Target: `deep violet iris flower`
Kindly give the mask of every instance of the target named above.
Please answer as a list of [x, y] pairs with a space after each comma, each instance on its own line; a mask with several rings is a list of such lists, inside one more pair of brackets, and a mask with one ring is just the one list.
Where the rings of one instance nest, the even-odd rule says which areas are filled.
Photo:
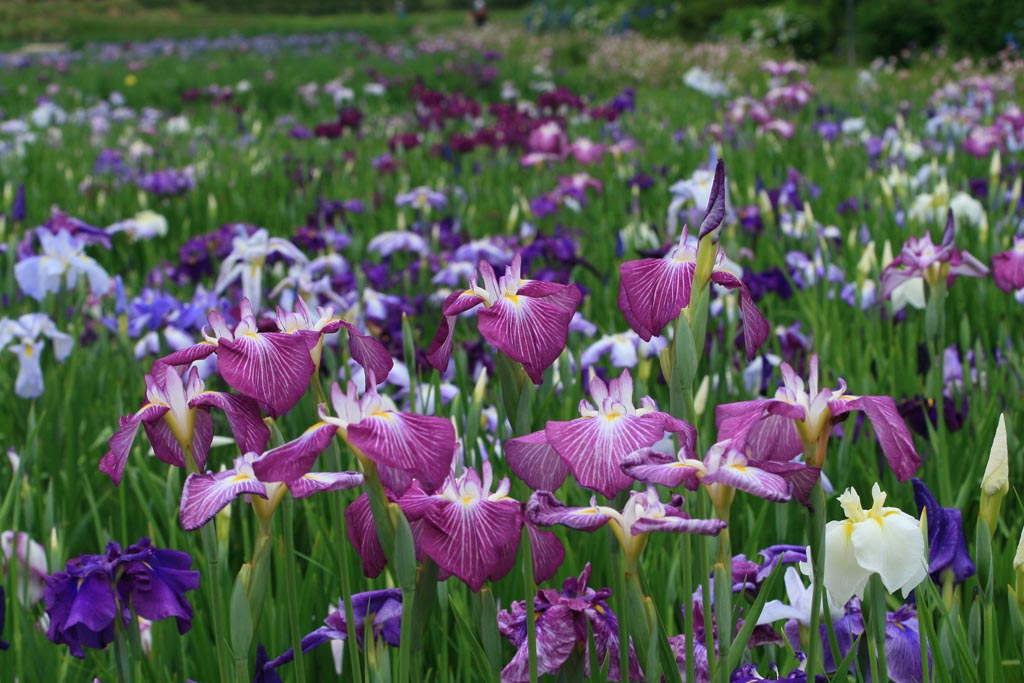
[[915, 500], [919, 513], [927, 509], [927, 521], [929, 552], [929, 573], [935, 582], [941, 584], [948, 573], [956, 584], [962, 582], [975, 573], [975, 567], [969, 555], [962, 523], [962, 512], [957, 508], [942, 507], [921, 479], [913, 478], [912, 482]]
[[678, 433], [682, 442], [693, 443], [696, 439], [696, 431], [690, 424], [658, 411], [651, 397], [644, 397], [637, 408], [633, 401], [633, 380], [628, 370], [624, 370], [621, 376], [606, 383], [592, 373], [589, 384], [589, 393], [593, 403], [584, 400], [579, 403], [580, 418], [566, 422], [548, 421], [544, 430], [507, 441], [504, 446], [506, 458], [512, 471], [535, 490], [554, 491], [563, 483], [570, 469], [580, 486], [596, 491], [609, 498], [632, 485], [632, 478], [623, 473], [621, 466], [627, 454], [643, 448], [652, 446], [663, 438], [666, 432]]
[[446, 370], [452, 354], [455, 318], [460, 314], [482, 305], [478, 313], [478, 327], [485, 340], [513, 360], [519, 362], [534, 383], [542, 384], [542, 372], [555, 361], [565, 347], [569, 324], [583, 295], [576, 286], [521, 278], [521, 257], [517, 254], [501, 278], [497, 277], [492, 266], [484, 260], [478, 266], [483, 285], [479, 287], [475, 273], [470, 279], [470, 288], [450, 294], [442, 305], [444, 318], [428, 350], [427, 357], [432, 366], [441, 371]]
[[[756, 307], [748, 289], [738, 274], [727, 268], [727, 260], [717, 242], [725, 215], [725, 164], [719, 159], [707, 208], [697, 240], [691, 239], [684, 227], [679, 242], [662, 258], [647, 258], [623, 263], [620, 268], [619, 306], [630, 326], [646, 341], [659, 334], [667, 324], [677, 319], [683, 310], [689, 306], [698, 268], [698, 262], [708, 262], [711, 267], [708, 277], [711, 282], [730, 290], [739, 289], [739, 303], [743, 316], [743, 335], [748, 361], [753, 358], [758, 347], [766, 340], [769, 333], [768, 322]], [[699, 256], [707, 249], [715, 250], [711, 258]]]
[[47, 636], [52, 642], [68, 645], [71, 654], [80, 658], [84, 657], [83, 646], [100, 650], [113, 641], [116, 621], [120, 619], [122, 628], [128, 624], [132, 611], [140, 617], [154, 621], [175, 616], [180, 635], [190, 630], [193, 611], [184, 593], [199, 588], [200, 572], [190, 569], [193, 560], [186, 552], [154, 548], [147, 537], [123, 550], [116, 542], [109, 543], [105, 555], [83, 555], [69, 561], [65, 571], [57, 572], [47, 579], [45, 598], [46, 611], [50, 619]]
[[[578, 577], [569, 577], [563, 583], [561, 591], [546, 589], [539, 590], [533, 600], [536, 621], [538, 670], [540, 675], [557, 673], [575, 650], [580, 649], [589, 676], [588, 623], [593, 635], [597, 663], [603, 663], [610, 653], [608, 679], [615, 681], [622, 680], [619, 657], [619, 642], [618, 621], [606, 601], [612, 592], [610, 588], [594, 589], [588, 586], [591, 570], [589, 562]], [[526, 601], [514, 601], [510, 610], [502, 610], [498, 615], [499, 632], [517, 648], [516, 654], [502, 672], [501, 683], [523, 683], [530, 680], [527, 629]], [[629, 665], [628, 680], [642, 680], [643, 676], [631, 641], [629, 648]]]
[[[6, 607], [6, 596], [5, 589], [0, 585], [0, 636], [2, 635], [5, 621]], [[0, 637], [0, 652], [9, 649], [9, 643], [5, 641]]]
[[[787, 363], [780, 364], [784, 383], [772, 398], [719, 405], [716, 410], [716, 421], [721, 439], [732, 438], [734, 447], [744, 452], [750, 451], [755, 460], [789, 461], [803, 452], [807, 452], [813, 460], [806, 465], [821, 468], [832, 427], [852, 411], [863, 411], [872, 425], [884, 455], [900, 481], [907, 481], [922, 462], [914, 447], [913, 440], [892, 398], [887, 396], [855, 396], [846, 394], [846, 383], [841, 378], [837, 389], [819, 388], [817, 355], [812, 355], [809, 361], [809, 381], [806, 386]], [[810, 487], [795, 486], [794, 496], [802, 502], [807, 502], [813, 482]]]
[[[365, 648], [365, 635], [368, 630], [374, 640], [382, 640], [389, 645], [396, 647], [400, 646], [401, 634], [402, 595], [400, 589], [392, 588], [352, 594], [352, 606], [354, 621], [354, 628], [359, 646]], [[324, 626], [320, 627], [303, 637], [301, 641], [301, 651], [306, 653], [325, 643], [333, 641], [347, 641], [348, 635], [344, 600], [339, 600], [337, 609], [331, 611], [324, 621]], [[264, 670], [275, 669], [294, 660], [294, 650], [290, 647], [284, 654], [264, 664]]]
[[[109, 476], [116, 485], [120, 483], [131, 448], [140, 425], [144, 428], [157, 458], [170, 465], [203, 471], [213, 435], [211, 408], [216, 407], [224, 411], [233, 434], [243, 452], [253, 451], [262, 452], [270, 436], [269, 430], [264, 423], [257, 403], [251, 398], [227, 393], [206, 391], [197, 369], [193, 367], [184, 373], [174, 366], [157, 363], [146, 377], [146, 401], [136, 413], [120, 418], [120, 429], [109, 440], [109, 450], [100, 461], [99, 469]], [[186, 454], [191, 451], [194, 463], [189, 463]]]

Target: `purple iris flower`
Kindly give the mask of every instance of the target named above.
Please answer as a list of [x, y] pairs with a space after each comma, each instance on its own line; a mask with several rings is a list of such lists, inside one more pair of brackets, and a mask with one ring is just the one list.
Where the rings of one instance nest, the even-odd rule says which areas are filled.
[[478, 286], [476, 276], [471, 277], [469, 289], [453, 292], [445, 301], [443, 307], [444, 318], [428, 350], [427, 357], [432, 366], [441, 371], [446, 370], [451, 358], [455, 323], [456, 316], [484, 304], [478, 312], [478, 326], [483, 338], [513, 360], [520, 363], [532, 381], [539, 386], [543, 381], [542, 372], [557, 359], [566, 345], [569, 324], [583, 296], [577, 286], [521, 278], [521, 256], [517, 254], [501, 278], [497, 277], [492, 266], [484, 260], [478, 266], [484, 287]]
[[[383, 484], [400, 495], [407, 489], [414, 478], [432, 490], [443, 482], [450, 469], [456, 442], [455, 431], [450, 421], [444, 418], [397, 411], [390, 399], [377, 393], [374, 380], [370, 380], [368, 390], [360, 395], [354, 382], [350, 381], [344, 394], [337, 382], [332, 386], [331, 397], [334, 415], [327, 412], [325, 406], [319, 408], [320, 422], [311, 429], [327, 431], [342, 437], [359, 456], [374, 462]], [[309, 472], [315, 462], [316, 453], [270, 452], [254, 463], [254, 471], [261, 481], [294, 481]]]
[[[924, 680], [922, 669], [919, 624], [915, 611], [907, 605], [894, 612], [887, 613], [885, 632], [885, 644], [887, 659], [888, 678], [895, 683], [918, 683]], [[929, 669], [931, 662], [931, 652], [929, 647], [928, 655]]]
[[395, 201], [396, 205], [400, 207], [413, 207], [421, 210], [428, 208], [439, 210], [444, 209], [447, 204], [447, 199], [443, 193], [435, 191], [423, 186], [420, 186], [410, 191], [396, 196]]
[[157, 458], [168, 464], [188, 468], [186, 453], [190, 448], [196, 469], [203, 470], [213, 435], [213, 427], [210, 411], [214, 406], [224, 411], [233, 434], [243, 452], [262, 452], [270, 436], [255, 399], [219, 392], [206, 391], [196, 367], [184, 373], [172, 366], [157, 363], [146, 377], [146, 401], [136, 413], [120, 418], [120, 429], [109, 439], [109, 450], [100, 461], [99, 469], [119, 484], [139, 426], [143, 426]]
[[[396, 588], [369, 591], [352, 595], [352, 606], [354, 621], [354, 628], [359, 646], [365, 648], [365, 635], [368, 630], [374, 640], [382, 640], [389, 645], [397, 648], [400, 644], [400, 636], [401, 616], [403, 607], [401, 590]], [[325, 625], [304, 636], [301, 641], [301, 649], [304, 654], [325, 643], [333, 641], [346, 641], [348, 637], [345, 601], [339, 600], [337, 609], [331, 611], [324, 621]], [[263, 669], [268, 672], [294, 660], [294, 650], [289, 648], [286, 652], [274, 659], [265, 663]]]
[[27, 214], [26, 205], [26, 200], [24, 183], [19, 183], [12, 206], [10, 217], [12, 222], [19, 222], [25, 220]]
[[991, 259], [993, 276], [997, 286], [1005, 292], [1015, 292], [1024, 288], [1024, 237], [1014, 236], [1013, 249], [993, 255]]
[[149, 193], [161, 196], [174, 196], [186, 193], [195, 186], [195, 172], [190, 166], [180, 170], [175, 168], [161, 169], [140, 175], [136, 180], [138, 187]]
[[807, 550], [805, 546], [783, 544], [770, 546], [759, 552], [764, 561], [756, 576], [756, 582], [760, 583], [767, 579], [778, 564], [790, 564], [808, 561]]
[[969, 555], [962, 523], [962, 513], [960, 509], [942, 507], [921, 479], [913, 478], [912, 482], [915, 501], [918, 507], [919, 513], [927, 509], [927, 520], [929, 551], [929, 572], [934, 582], [941, 584], [948, 571], [956, 584], [962, 582], [975, 573], [975, 567]]
[[679, 242], [662, 258], [649, 258], [626, 262], [620, 268], [619, 306], [631, 327], [647, 342], [669, 323], [675, 320], [690, 303], [696, 270], [699, 245], [706, 235], [711, 238], [703, 247], [715, 250], [714, 264], [710, 277], [711, 282], [730, 290], [738, 288], [740, 308], [743, 314], [743, 337], [748, 360], [752, 359], [758, 347], [768, 338], [769, 324], [757, 309], [749, 291], [738, 275], [727, 267], [727, 259], [717, 243], [725, 213], [725, 178], [724, 163], [719, 160], [715, 173], [707, 209], [701, 225], [698, 240], [690, 239], [687, 228], [683, 229]]
[[543, 430], [505, 442], [505, 454], [511, 470], [535, 490], [555, 491], [562, 484], [570, 470], [581, 486], [596, 491], [609, 498], [632, 485], [632, 478], [620, 470], [626, 455], [637, 450], [650, 447], [664, 438], [666, 432], [679, 433], [683, 442], [693, 443], [696, 438], [696, 430], [689, 424], [659, 411], [650, 397], [641, 399], [639, 408], [634, 405], [632, 377], [627, 369], [621, 376], [606, 383], [595, 375], [590, 376], [589, 393], [593, 403], [584, 400], [579, 403], [580, 418], [566, 422], [549, 421]]
[[275, 481], [260, 479], [254, 468], [255, 464], [268, 457], [295, 460], [313, 460], [329, 445], [336, 431], [330, 424], [311, 428], [297, 439], [262, 454], [250, 452], [236, 458], [232, 469], [219, 472], [191, 473], [184, 484], [180, 507], [180, 520], [185, 530], [194, 530], [206, 524], [220, 511], [240, 495], [257, 496], [267, 500], [264, 517], [268, 517], [287, 490], [296, 499], [309, 497], [316, 493], [347, 489], [363, 484], [363, 474], [356, 472], [308, 472], [285, 482], [286, 487]]
[[451, 471], [441, 487], [431, 496], [415, 481], [398, 502], [411, 523], [418, 522], [418, 538], [421, 549], [446, 572], [459, 578], [475, 592], [480, 590], [487, 580], [497, 580], [511, 570], [513, 564], [506, 561], [500, 549], [510, 544], [518, 545], [522, 524], [522, 509], [519, 502], [509, 497], [510, 483], [509, 478], [503, 478], [492, 493], [493, 477], [490, 463], [485, 461], [482, 468], [483, 478], [473, 468], [467, 468], [462, 476], [457, 477]]
[[217, 353], [219, 372], [228, 385], [245, 395], [258, 400], [274, 418], [289, 411], [304, 395], [318, 366], [323, 335], [338, 331], [344, 326], [349, 332], [349, 350], [355, 360], [378, 376], [386, 376], [393, 363], [383, 346], [368, 336], [359, 334], [351, 323], [333, 317], [333, 308], [319, 309], [314, 317], [305, 305], [297, 300], [295, 313], [287, 316], [279, 312], [278, 332], [260, 332], [258, 323], [248, 299], [243, 299], [241, 305], [241, 320], [232, 331], [219, 311], [211, 311], [208, 316], [209, 329], [203, 329], [204, 341], [167, 356], [157, 362], [175, 366], [187, 365]]
[[988, 268], [970, 254], [954, 247], [955, 223], [952, 210], [950, 209], [941, 242], [937, 245], [932, 243], [930, 231], [920, 238], [909, 238], [904, 245], [900, 254], [886, 267], [881, 276], [882, 298], [889, 299], [895, 289], [909, 280], [917, 278], [925, 280], [932, 288], [942, 281], [950, 285], [957, 276], [982, 277], [988, 273]]
[[[692, 444], [683, 444], [676, 457], [650, 448], [643, 448], [628, 455], [622, 462], [622, 471], [640, 481], [654, 483], [673, 488], [681, 484], [690, 490], [696, 490], [702, 484], [708, 488], [709, 494], [715, 503], [731, 501], [731, 490], [740, 490], [769, 501], [782, 502], [790, 499], [790, 484], [787, 477], [808, 476], [800, 470], [791, 468], [788, 463], [776, 463], [770, 459], [758, 460], [733, 447], [732, 441], [726, 440], [712, 445], [704, 459], [697, 459]], [[818, 475], [815, 470], [810, 474], [812, 486]]]
[[672, 495], [669, 504], [662, 503], [657, 490], [649, 485], [645, 491], [631, 491], [629, 497], [621, 511], [605, 506], [599, 506], [593, 497], [589, 507], [569, 507], [558, 501], [550, 491], [533, 492], [527, 505], [527, 515], [530, 521], [539, 526], [559, 525], [581, 531], [592, 532], [611, 521], [615, 524], [613, 530], [625, 553], [632, 561], [636, 561], [646, 545], [648, 532], [655, 531], [717, 535], [727, 524], [719, 519], [694, 519], [681, 509], [685, 501], [680, 495]]
[[[586, 674], [590, 676], [588, 646], [588, 623], [594, 639], [596, 660], [602, 664], [608, 656], [608, 680], [618, 681], [623, 679], [618, 653], [619, 649], [618, 621], [606, 601], [612, 592], [610, 588], [595, 590], [588, 586], [591, 569], [589, 562], [578, 577], [569, 577], [563, 583], [561, 591], [546, 589], [539, 590], [534, 598], [533, 607], [536, 617], [538, 671], [540, 675], [557, 673], [575, 650], [583, 652]], [[501, 683], [523, 683], [530, 680], [527, 629], [526, 601], [514, 601], [510, 610], [502, 610], [498, 615], [499, 632], [517, 648], [516, 654], [501, 672]], [[629, 648], [629, 663], [628, 680], [642, 680], [643, 676], [631, 641]]]
[[120, 619], [122, 628], [127, 625], [132, 612], [143, 618], [153, 621], [175, 616], [180, 635], [190, 630], [193, 611], [184, 593], [199, 588], [200, 573], [190, 569], [193, 560], [187, 553], [153, 547], [147, 537], [124, 549], [114, 542], [109, 543], [105, 555], [83, 555], [68, 562], [65, 571], [57, 572], [46, 580], [45, 603], [50, 620], [47, 636], [52, 642], [68, 645], [71, 655], [84, 658], [83, 646], [101, 650], [113, 640], [116, 620]]
[[[892, 398], [887, 396], [854, 396], [846, 394], [846, 383], [840, 378], [838, 389], [819, 388], [817, 355], [812, 355], [809, 362], [810, 370], [808, 386], [787, 363], [782, 363], [783, 387], [778, 389], [774, 398], [719, 405], [716, 410], [716, 421], [721, 439], [732, 438], [734, 446], [742, 452], [750, 451], [755, 460], [790, 461], [806, 449], [812, 449], [810, 466], [820, 468], [823, 464], [831, 428], [851, 411], [863, 411], [874, 428], [877, 439], [888, 462], [900, 481], [908, 480], [922, 462], [914, 447], [913, 439]], [[794, 497], [805, 503], [816, 480], [807, 481], [794, 481]]]

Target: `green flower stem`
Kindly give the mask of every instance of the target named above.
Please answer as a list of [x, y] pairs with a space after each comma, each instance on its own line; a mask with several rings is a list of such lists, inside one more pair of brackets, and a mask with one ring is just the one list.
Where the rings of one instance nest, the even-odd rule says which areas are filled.
[[825, 531], [826, 507], [824, 490], [819, 478], [812, 491], [811, 498], [812, 507], [809, 512], [810, 547], [813, 571], [813, 588], [811, 610], [811, 622], [807, 648], [807, 679], [812, 681], [821, 669], [823, 656], [821, 640], [819, 636], [822, 607], [824, 603], [824, 588], [823, 583], [825, 555], [824, 535]]
[[693, 606], [692, 596], [693, 592], [693, 585], [692, 538], [690, 534], [681, 534], [680, 539], [682, 559], [682, 590], [683, 630], [685, 646], [685, 681], [695, 681]]
[[876, 646], [876, 655], [878, 674], [873, 680], [888, 680], [888, 674], [885, 635], [886, 623], [886, 598], [887, 592], [881, 581], [880, 575], [875, 574], [870, 577], [868, 588], [870, 595], [870, 618]]
[[301, 649], [301, 640], [303, 635], [300, 629], [298, 607], [297, 582], [295, 568], [296, 557], [294, 539], [294, 501], [291, 495], [287, 495], [282, 502], [284, 516], [283, 525], [284, 553], [278, 557], [284, 571], [286, 586], [286, 600], [288, 607], [288, 614], [294, 652], [294, 661], [297, 681], [307, 681], [305, 672], [304, 659]]
[[[331, 514], [334, 527], [338, 530], [338, 560], [348, 637], [348, 643], [357, 643], [352, 598], [351, 578], [343, 549], [347, 546], [347, 521], [344, 515], [342, 496], [336, 492], [331, 496]], [[354, 681], [363, 681], [362, 670], [362, 663], [358, 648], [350, 647], [346, 649]], [[342, 471], [341, 457], [336, 438], [332, 439], [327, 454], [327, 459], [330, 471]]]
[[526, 612], [527, 618], [528, 662], [530, 683], [537, 683], [539, 678], [539, 668], [537, 656], [537, 645], [536, 616], [533, 603], [537, 591], [537, 587], [533, 572], [532, 549], [528, 534], [524, 528], [522, 547], [522, 569], [527, 591], [527, 607]]
[[[731, 541], [728, 525], [720, 533], [718, 537], [718, 560], [714, 567], [714, 573], [715, 609], [718, 628], [718, 640], [720, 651], [720, 657], [724, 660], [728, 660], [733, 632], [732, 613], [732, 592]], [[727, 683], [731, 673], [728, 666], [721, 666], [718, 673], [721, 680]]]
[[119, 619], [115, 624], [114, 643], [114, 650], [117, 673], [119, 683], [129, 683], [133, 680], [126, 632]]
[[[201, 541], [209, 572], [207, 583], [210, 587], [210, 598], [214, 623], [213, 630], [213, 637], [218, 662], [219, 680], [228, 682], [232, 670], [228, 642], [228, 631], [225, 623], [224, 600], [222, 592], [220, 552], [215, 524], [207, 523], [200, 528]], [[191, 444], [184, 444], [183, 449], [188, 473], [198, 472]]]

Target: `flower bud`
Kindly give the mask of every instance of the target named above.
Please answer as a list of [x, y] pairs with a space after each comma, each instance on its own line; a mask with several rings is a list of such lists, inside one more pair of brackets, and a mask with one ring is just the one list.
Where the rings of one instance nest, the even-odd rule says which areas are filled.
[[980, 511], [980, 516], [988, 525], [990, 532], [994, 532], [998, 519], [1002, 500], [1009, 489], [1008, 449], [1004, 415], [1001, 413], [981, 485], [982, 491]]

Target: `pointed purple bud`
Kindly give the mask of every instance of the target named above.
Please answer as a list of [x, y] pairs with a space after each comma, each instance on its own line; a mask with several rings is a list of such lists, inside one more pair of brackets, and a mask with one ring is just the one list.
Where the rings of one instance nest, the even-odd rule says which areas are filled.
[[725, 197], [726, 193], [725, 182], [725, 167], [724, 162], [720, 157], [717, 161], [707, 209], [699, 230], [698, 239], [701, 240], [710, 235], [711, 244], [718, 244], [723, 223], [725, 216]]

